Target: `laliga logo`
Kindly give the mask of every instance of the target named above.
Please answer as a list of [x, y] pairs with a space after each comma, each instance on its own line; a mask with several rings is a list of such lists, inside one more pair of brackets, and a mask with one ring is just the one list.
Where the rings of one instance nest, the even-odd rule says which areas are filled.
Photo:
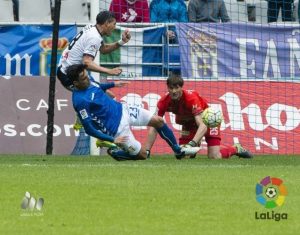
[[281, 179], [268, 176], [263, 179], [256, 186], [256, 200], [266, 208], [274, 208], [278, 206], [282, 206], [284, 202], [287, 192], [286, 188], [283, 184], [283, 182]]
[[[287, 195], [287, 190], [281, 179], [273, 177], [268, 176], [264, 178], [260, 181], [260, 182], [256, 184], [256, 198], [257, 202], [264, 206], [265, 208], [270, 209], [271, 209], [282, 206], [284, 204], [285, 198]], [[278, 221], [281, 219], [287, 219], [287, 213], [275, 213], [273, 210], [271, 213], [267, 212], [268, 213], [260, 213], [256, 212], [255, 214], [255, 218], [258, 219], [275, 219], [273, 220]]]

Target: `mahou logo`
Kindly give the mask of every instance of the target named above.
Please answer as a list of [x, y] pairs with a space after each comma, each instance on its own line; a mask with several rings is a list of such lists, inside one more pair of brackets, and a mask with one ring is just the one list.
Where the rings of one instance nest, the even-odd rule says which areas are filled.
[[[282, 103], [273, 103], [271, 104], [263, 110], [260, 103], [251, 102], [247, 106], [242, 108], [242, 103], [241, 97], [237, 94], [232, 92], [227, 92], [218, 97], [225, 105], [226, 109], [223, 110], [222, 106], [219, 104], [210, 103], [210, 106], [217, 110], [222, 110], [223, 116], [227, 117], [226, 123], [224, 122], [221, 127], [222, 131], [227, 128], [233, 131], [242, 131], [249, 129], [260, 132], [264, 131], [268, 128], [272, 128], [279, 131], [290, 131], [296, 129], [300, 124], [300, 114], [297, 107]], [[148, 93], [143, 96], [135, 93], [128, 93], [120, 99], [132, 105], [137, 105], [148, 109], [152, 112], [155, 112], [157, 103], [161, 96], [155, 93]], [[247, 119], [243, 118], [247, 116]], [[245, 103], [244, 99], [243, 103]]]
[[[289, 131], [294, 129], [298, 127], [300, 123], [300, 114], [298, 108], [284, 103], [274, 103], [269, 105], [271, 106], [264, 108], [267, 110], [264, 110], [260, 107], [261, 103], [257, 103], [251, 102], [246, 107], [242, 108], [241, 99], [239, 95], [232, 92], [227, 92], [218, 98], [225, 102], [229, 121], [224, 128], [230, 127], [231, 130], [245, 130], [247, 126], [244, 121], [243, 115], [247, 115], [249, 128], [255, 131], [263, 131], [270, 126], [276, 130], [283, 131]], [[285, 115], [285, 118], [282, 118], [282, 115]]]
[[[292, 92], [300, 90], [300, 84], [296, 83], [292, 83], [272, 82], [272, 86], [267, 82], [242, 82], [220, 81], [216, 82], [212, 81], [203, 81], [198, 85], [197, 81], [190, 81], [187, 79], [184, 84], [184, 88], [198, 91], [201, 96], [208, 100], [210, 105], [213, 109], [221, 111], [224, 119], [221, 125], [221, 130], [223, 134], [222, 142], [227, 143], [243, 143], [249, 150], [255, 154], [296, 154], [300, 153], [300, 145], [294, 144], [291, 149], [291, 143], [298, 143], [300, 140], [300, 96], [294, 96]], [[127, 88], [120, 88], [119, 99], [128, 103], [138, 105], [148, 110], [153, 113], [156, 113], [158, 100], [165, 95], [167, 90], [165, 81], [150, 81], [131, 81], [130, 87], [133, 92], [129, 93]], [[181, 126], [175, 123], [175, 115], [168, 111], [164, 116], [165, 120], [174, 130], [175, 134], [180, 134]], [[136, 127], [132, 129], [139, 135], [137, 131], [141, 132], [146, 132], [146, 127]], [[206, 143], [202, 143], [201, 153], [206, 153]], [[165, 153], [165, 149], [162, 151], [157, 148], [156, 153]], [[277, 92], [283, 89], [290, 92]], [[160, 146], [164, 143], [157, 140]], [[144, 133], [143, 133], [141, 138], [143, 139]]]

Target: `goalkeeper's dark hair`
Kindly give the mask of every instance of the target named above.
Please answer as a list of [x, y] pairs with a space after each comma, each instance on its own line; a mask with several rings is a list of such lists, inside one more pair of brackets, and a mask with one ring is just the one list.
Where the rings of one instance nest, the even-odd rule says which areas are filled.
[[67, 69], [67, 76], [72, 82], [73, 83], [74, 81], [78, 81], [79, 79], [80, 72], [81, 74], [87, 67], [87, 65], [83, 64], [75, 64], [70, 66]]
[[102, 11], [99, 13], [98, 14], [96, 18], [96, 23], [100, 25], [102, 25], [106, 23], [107, 22], [109, 23], [116, 19], [115, 14], [112, 12], [108, 11], [104, 10], [106, 11]]
[[184, 81], [180, 75], [181, 74], [173, 73], [171, 74], [170, 74], [167, 80], [167, 86], [172, 88], [173, 87], [183, 87], [184, 83]]

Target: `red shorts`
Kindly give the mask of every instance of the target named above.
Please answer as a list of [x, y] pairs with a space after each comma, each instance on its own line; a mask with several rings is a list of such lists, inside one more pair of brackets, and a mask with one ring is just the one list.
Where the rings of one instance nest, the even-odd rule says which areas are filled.
[[[221, 143], [221, 138], [220, 127], [215, 127], [217, 128], [208, 128], [208, 130], [206, 134], [205, 135], [205, 141], [207, 142], [207, 146], [219, 146]], [[179, 145], [183, 145], [188, 143], [188, 142], [192, 140], [195, 135], [197, 130], [193, 130], [187, 131], [188, 130], [183, 130], [180, 138], [179, 139]]]

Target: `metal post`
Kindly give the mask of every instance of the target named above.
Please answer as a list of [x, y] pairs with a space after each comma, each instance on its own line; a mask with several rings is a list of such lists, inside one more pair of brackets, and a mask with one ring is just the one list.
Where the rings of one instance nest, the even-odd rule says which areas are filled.
[[55, 91], [56, 73], [57, 55], [57, 51], [59, 32], [59, 22], [60, 16], [61, 0], [55, 0], [54, 15], [53, 28], [52, 43], [51, 64], [50, 80], [49, 87], [49, 96], [48, 101], [49, 107], [47, 112], [48, 116], [47, 127], [47, 139], [46, 154], [48, 155], [52, 155], [53, 145], [53, 135], [54, 117]]

